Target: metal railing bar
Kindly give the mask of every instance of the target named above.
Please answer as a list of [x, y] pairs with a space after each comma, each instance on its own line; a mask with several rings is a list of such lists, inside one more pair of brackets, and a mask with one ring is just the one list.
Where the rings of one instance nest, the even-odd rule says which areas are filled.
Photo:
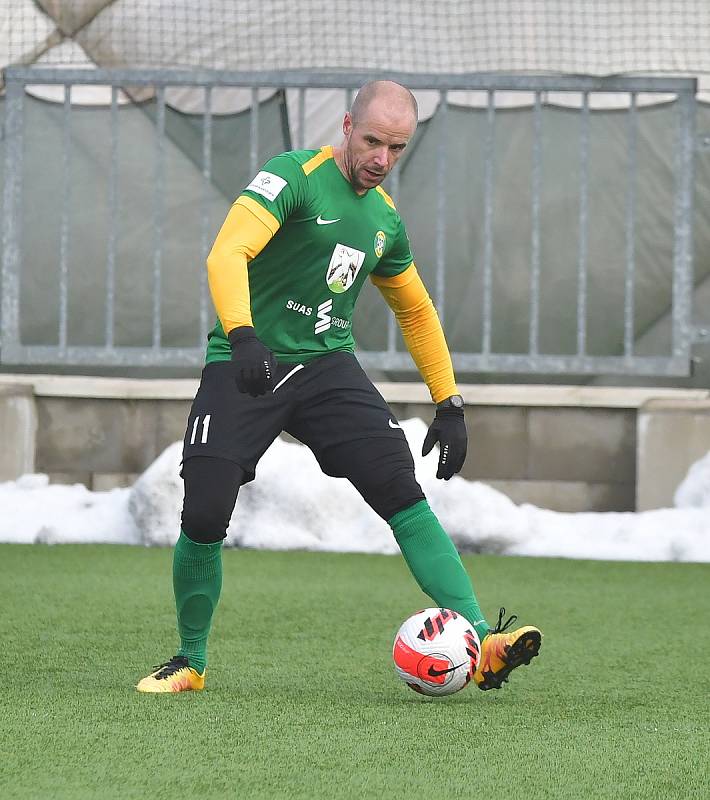
[[542, 170], [542, 127], [541, 94], [538, 90], [535, 94], [533, 117], [533, 137], [531, 203], [531, 244], [530, 267], [530, 308], [529, 331], [529, 352], [535, 356], [539, 351], [540, 283], [540, 252], [541, 248], [540, 239], [540, 217]]
[[2, 268], [2, 306], [1, 330], [2, 336], [0, 353], [4, 362], [10, 359], [20, 342], [20, 323], [19, 318], [21, 255], [23, 186], [22, 182], [24, 153], [24, 88], [19, 83], [7, 83], [5, 98], [5, 151], [2, 232], [3, 249]]
[[71, 193], [71, 88], [70, 84], [64, 84], [64, 92], [62, 122], [62, 185], [61, 189], [62, 203], [60, 222], [59, 268], [59, 306], [58, 329], [59, 347], [61, 351], [67, 347], [68, 323], [68, 284], [69, 236]]
[[628, 168], [625, 233], [626, 237], [624, 301], [624, 355], [628, 357], [633, 355], [634, 347], [635, 285], [635, 249], [637, 166], [637, 135], [638, 129], [637, 106], [637, 94], [632, 92], [628, 115]]
[[207, 279], [206, 261], [211, 245], [211, 221], [210, 217], [212, 185], [211, 181], [212, 173], [212, 94], [211, 87], [204, 87], [204, 108], [202, 122], [202, 191], [201, 214], [201, 243], [200, 252], [201, 256], [199, 277], [200, 295], [199, 330], [200, 342], [204, 342], [207, 336], [209, 325], [208, 317], [210, 305], [209, 291]]
[[106, 265], [105, 329], [105, 345], [108, 350], [114, 347], [115, 323], [115, 271], [118, 219], [119, 215], [118, 192], [118, 142], [119, 138], [118, 87], [113, 85], [111, 93], [110, 122], [111, 120], [109, 177], [108, 194], [108, 233]]
[[[255, 71], [156, 69], [135, 70], [129, 69], [72, 69], [17, 66], [9, 66], [4, 69], [5, 81], [18, 81], [28, 84], [46, 83], [107, 84], [115, 83], [136, 86], [180, 85], [195, 86], [234, 86], [264, 88], [313, 88], [358, 89], [364, 82], [381, 77], [380, 71], [367, 71], [343, 73], [301, 70]], [[694, 78], [655, 78], [651, 83], [645, 78], [624, 77], [525, 75], [511, 75], [484, 73], [445, 73], [434, 75], [424, 75], [417, 73], [396, 72], [388, 75], [388, 79], [401, 83], [412, 89], [457, 90], [557, 91], [675, 93], [696, 94], [698, 81]]]
[[153, 348], [158, 349], [161, 344], [162, 312], [161, 302], [162, 298], [162, 268], [165, 204], [165, 191], [166, 179], [165, 172], [166, 150], [165, 121], [165, 87], [159, 86], [156, 91], [156, 100], [157, 104], [156, 115], [155, 150], [155, 182], [153, 204], [154, 224], [153, 265], [152, 340]]
[[250, 122], [250, 169], [251, 177], [255, 176], [259, 165], [258, 158], [259, 117], [259, 108], [258, 89], [252, 86], [251, 95]]
[[437, 113], [440, 120], [438, 145], [437, 150], [437, 170], [436, 193], [437, 200], [436, 217], [436, 227], [435, 266], [436, 270], [435, 289], [435, 303], [442, 325], [445, 319], [445, 278], [446, 254], [446, 219], [447, 205], [446, 201], [447, 189], [446, 185], [448, 161], [448, 127], [447, 96], [446, 91], [441, 91]]
[[[159, 350], [149, 347], [123, 346], [107, 352], [103, 346], [76, 347], [68, 346], [62, 350], [55, 346], [18, 346], [12, 350], [19, 363], [34, 364], [49, 364], [53, 363], [87, 365], [153, 367], [157, 366], [200, 367], [204, 362], [204, 348], [163, 347]], [[602, 356], [588, 357], [539, 355], [535, 361], [535, 367], [549, 374], [566, 374], [591, 375], [596, 374], [678, 376], [687, 375], [687, 359], [683, 357], [635, 357], [632, 362], [617, 356]], [[533, 371], [529, 356], [508, 354], [477, 354], [453, 352], [452, 359], [456, 370], [474, 372], [491, 371], [505, 373], [529, 373]], [[363, 367], [407, 371], [412, 369], [411, 355], [404, 352], [389, 353], [385, 351], [358, 351], [357, 356]]]
[[303, 88], [298, 88], [298, 132], [297, 149], [304, 149], [306, 140], [305, 136], [306, 116], [306, 95], [307, 89]]
[[579, 203], [578, 257], [577, 270], [577, 353], [580, 357], [586, 353], [587, 323], [587, 280], [588, 258], [588, 217], [589, 171], [590, 123], [589, 94], [584, 91], [582, 108], [580, 114], [580, 180]]
[[486, 131], [484, 157], [484, 244], [482, 317], [483, 323], [482, 350], [484, 354], [490, 354], [491, 350], [492, 330], [492, 282], [493, 222], [493, 197], [494, 187], [493, 178], [495, 162], [495, 90], [489, 90], [486, 117]]
[[[622, 375], [687, 376], [687, 359], [680, 357], [635, 357], [631, 362], [619, 356], [560, 356], [538, 355], [532, 364], [529, 356], [522, 354], [489, 354], [452, 352], [452, 362], [457, 373], [468, 372], [530, 373], [589, 375], [601, 374]], [[374, 367], [402, 371], [411, 370], [411, 358], [408, 353], [401, 352], [390, 354], [386, 352], [358, 351], [358, 359], [365, 368]]]
[[684, 95], [678, 97], [677, 125], [674, 169], [675, 174], [674, 223], [675, 238], [673, 252], [672, 323], [672, 356], [689, 358], [692, 335], [693, 248], [692, 235], [694, 157], [696, 131], [696, 105], [694, 96]]
[[[396, 352], [396, 337], [397, 327], [395, 318], [393, 314], [387, 314], [387, 352]], [[399, 200], [401, 168], [398, 164], [392, 171], [390, 179], [390, 186], [392, 199], [396, 206]]]

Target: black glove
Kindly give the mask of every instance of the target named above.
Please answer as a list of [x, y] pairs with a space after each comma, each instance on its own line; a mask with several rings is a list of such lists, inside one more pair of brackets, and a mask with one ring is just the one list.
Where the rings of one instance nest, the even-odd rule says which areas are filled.
[[272, 390], [273, 378], [276, 366], [276, 361], [272, 352], [257, 338], [253, 326], [243, 326], [231, 330], [228, 335], [232, 350], [231, 362], [233, 366], [235, 379], [238, 390], [243, 393], [247, 393], [253, 397], [262, 395]]
[[438, 405], [435, 417], [429, 428], [423, 444], [422, 455], [426, 456], [432, 449], [437, 442], [440, 448], [438, 467], [436, 477], [448, 480], [461, 470], [465, 460], [467, 449], [467, 434], [463, 407], [455, 407], [445, 402]]

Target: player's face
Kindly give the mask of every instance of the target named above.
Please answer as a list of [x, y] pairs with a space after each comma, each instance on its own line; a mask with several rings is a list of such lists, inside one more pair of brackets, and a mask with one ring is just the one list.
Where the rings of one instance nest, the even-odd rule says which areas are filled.
[[345, 138], [343, 153], [343, 159], [348, 177], [356, 192], [360, 194], [381, 184], [401, 156], [417, 125], [414, 116], [408, 109], [392, 110], [380, 104], [373, 102], [362, 119], [354, 125], [349, 113], [345, 115], [343, 127]]

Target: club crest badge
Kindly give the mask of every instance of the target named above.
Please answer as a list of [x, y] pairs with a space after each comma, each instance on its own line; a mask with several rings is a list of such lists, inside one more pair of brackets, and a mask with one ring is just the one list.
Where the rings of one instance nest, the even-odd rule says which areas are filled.
[[366, 255], [363, 251], [338, 243], [335, 247], [326, 272], [326, 284], [333, 293], [339, 294], [348, 290], [354, 282], [362, 266]]
[[385, 247], [386, 243], [386, 236], [382, 230], [378, 230], [375, 236], [374, 243], [374, 251], [377, 258], [381, 258], [384, 252]]

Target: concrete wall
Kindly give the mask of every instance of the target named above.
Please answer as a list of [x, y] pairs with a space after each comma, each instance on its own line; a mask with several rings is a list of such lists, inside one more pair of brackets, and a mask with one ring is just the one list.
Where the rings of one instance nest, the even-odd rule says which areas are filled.
[[0, 481], [11, 480], [24, 473], [34, 472], [35, 468], [35, 447], [37, 427], [36, 407], [32, 385], [8, 382], [0, 382]]
[[639, 411], [639, 445], [637, 450], [638, 490], [637, 503], [639, 511], [672, 506], [674, 493], [691, 465], [710, 452], [710, 402], [683, 398], [666, 398], [647, 401]]
[[160, 455], [167, 446], [182, 438], [191, 400], [157, 399], [132, 399], [38, 396], [36, 400], [38, 423], [36, 450], [36, 470], [48, 474], [52, 482], [69, 483], [80, 482], [94, 489], [100, 490], [132, 484], [136, 477]]
[[[710, 450], [710, 411], [697, 410], [710, 406], [710, 392], [699, 390], [546, 386], [463, 386], [469, 435], [469, 452], [462, 476], [487, 482], [516, 501], [564, 511], [635, 510], [638, 475], [643, 508], [670, 504], [672, 493], [692, 461]], [[48, 473], [53, 482], [80, 482], [98, 491], [130, 484], [170, 444], [181, 439], [197, 381], [12, 375], [0, 380], [0, 431], [8, 445], [5, 460], [0, 462], [0, 478], [9, 480], [28, 470]], [[646, 459], [658, 459], [657, 450], [678, 449], [674, 443], [648, 444], [650, 434], [662, 429], [661, 419], [685, 418], [684, 409], [706, 421], [706, 427], [696, 421], [688, 435], [689, 445], [672, 462], [673, 468], [647, 467]], [[417, 416], [429, 422], [434, 412], [423, 384], [378, 384], [399, 419]]]
[[[469, 450], [462, 474], [466, 479], [483, 481], [506, 494], [517, 503], [528, 502], [542, 507], [564, 511], [591, 510], [630, 510], [634, 508], [635, 486], [635, 412], [630, 409], [518, 407], [470, 404], [466, 410]], [[431, 407], [404, 404], [399, 412], [402, 417], [418, 416], [428, 421], [432, 414]]]

